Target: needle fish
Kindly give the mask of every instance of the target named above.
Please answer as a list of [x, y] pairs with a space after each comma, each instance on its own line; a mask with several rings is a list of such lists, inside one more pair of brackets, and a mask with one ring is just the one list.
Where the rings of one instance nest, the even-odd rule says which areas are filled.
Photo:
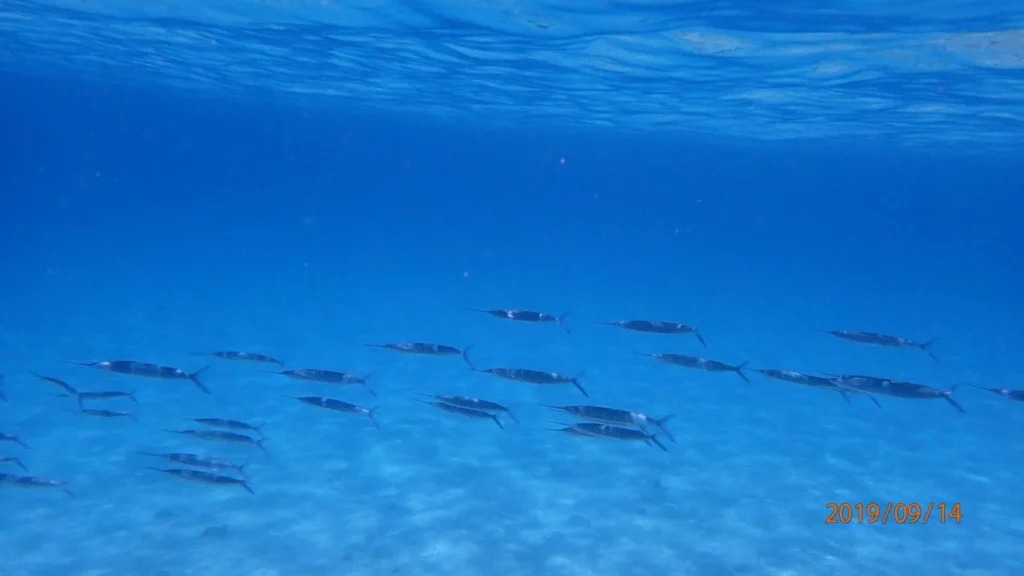
[[241, 351], [216, 351], [212, 352], [194, 352], [192, 355], [212, 357], [224, 360], [247, 362], [263, 364], [274, 364], [283, 367], [285, 362], [273, 357], [257, 353], [253, 353]]
[[315, 369], [301, 368], [303, 369], [286, 370], [278, 372], [270, 372], [270, 373], [282, 375], [292, 379], [303, 381], [331, 384], [346, 385], [357, 384], [365, 386], [372, 396], [377, 396], [368, 383], [372, 373], [362, 377], [351, 373], [320, 369]]
[[491, 401], [470, 397], [454, 395], [440, 395], [419, 393], [422, 395], [452, 406], [487, 412], [506, 413], [516, 424], [521, 423], [508, 407]]
[[[754, 371], [758, 372], [768, 378], [837, 392], [842, 395], [847, 402], [852, 404], [848, 394], [856, 391], [841, 387], [832, 380], [833, 379], [792, 371], [772, 369], [755, 369]], [[879, 409], [881, 406], [875, 398], [869, 394], [866, 395]]]
[[585, 375], [585, 371], [581, 371], [577, 376], [572, 377], [557, 373], [520, 368], [499, 368], [479, 369], [474, 366], [467, 356], [463, 356], [472, 371], [490, 374], [503, 379], [540, 385], [549, 385], [572, 384], [586, 397], [590, 396], [579, 381]]
[[176, 468], [174, 469], [164, 469], [153, 467], [146, 467], [152, 470], [169, 474], [185, 480], [204, 484], [224, 486], [229, 485], [237, 485], [241, 487], [251, 494], [256, 494], [246, 480], [212, 473], [201, 470], [185, 469]]
[[247, 444], [256, 446], [269, 455], [269, 453], [264, 445], [265, 439], [256, 439], [246, 435], [227, 431], [215, 430], [202, 430], [190, 429], [188, 430], [164, 430], [167, 432], [191, 436], [198, 439], [214, 441], [220, 441], [234, 443]]
[[598, 406], [582, 405], [559, 406], [543, 405], [547, 408], [565, 413], [580, 419], [593, 421], [598, 423], [625, 426], [637, 426], [643, 428], [651, 426], [659, 428], [672, 442], [676, 441], [665, 425], [667, 421], [671, 419], [672, 414], [660, 419], [652, 418], [646, 414], [619, 409]]
[[470, 418], [487, 419], [494, 421], [499, 428], [504, 429], [504, 427], [497, 415], [487, 411], [473, 408], [469, 408], [440, 401], [417, 400], [433, 406], [444, 411]]
[[67, 487], [71, 480], [59, 481], [30, 476], [0, 473], [0, 485], [5, 485], [13, 487], [29, 489], [38, 488], [58, 488], [68, 495], [73, 497], [74, 495]]
[[967, 386], [978, 389], [988, 391], [1012, 400], [1024, 402], [1024, 390], [1001, 388], [990, 388], [978, 386], [970, 384], [964, 384]]
[[207, 426], [231, 430], [242, 430], [255, 432], [264, 438], [261, 426], [248, 423], [241, 421], [231, 419], [206, 417], [200, 418], [185, 418], [184, 420]]
[[747, 383], [749, 380], [743, 371], [749, 362], [744, 362], [738, 365], [729, 365], [715, 360], [685, 355], [666, 353], [662, 353], [650, 354], [638, 352], [634, 352], [634, 354], [651, 358], [670, 364], [682, 367], [711, 372], [731, 372], [735, 373]]
[[559, 431], [581, 436], [608, 439], [642, 441], [650, 445], [652, 443], [667, 453], [667, 449], [655, 435], [640, 430], [607, 424], [582, 422], [569, 425], [554, 423], [564, 428], [551, 430]]
[[19, 467], [23, 470], [27, 470], [27, 468], [20, 458], [16, 457], [0, 457], [0, 464], [13, 464]]
[[140, 422], [134, 412], [122, 411], [103, 409], [81, 408], [77, 411], [86, 415], [103, 418], [114, 418], [125, 417], [130, 418], [138, 422]]
[[83, 362], [71, 362], [71, 364], [93, 368], [119, 374], [131, 375], [141, 377], [169, 380], [187, 380], [192, 382], [206, 394], [212, 394], [204, 383], [199, 380], [199, 375], [208, 369], [208, 366], [191, 373], [187, 373], [180, 369], [171, 367], [158, 365], [150, 363], [127, 360], [117, 360], [113, 361]]
[[236, 464], [224, 459], [214, 457], [210, 457], [189, 453], [160, 453], [140, 452], [137, 454], [159, 458], [185, 465], [217, 471], [234, 471], [243, 476], [247, 476], [244, 466]]
[[570, 314], [566, 312], [556, 316], [548, 313], [516, 309], [498, 309], [488, 310], [471, 308], [470, 311], [478, 312], [490, 315], [497, 318], [514, 321], [534, 323], [555, 323], [567, 333], [572, 333], [563, 320]]
[[443, 344], [416, 342], [405, 342], [401, 343], [377, 344], [366, 344], [363, 346], [374, 348], [379, 348], [402, 353], [429, 356], [464, 356], [469, 348], [468, 346], [462, 349]]
[[367, 416], [377, 429], [381, 428], [374, 415], [378, 407], [369, 409], [336, 399], [324, 397], [290, 397], [308, 405], [346, 413], [363, 415]]
[[136, 406], [140, 405], [135, 395], [135, 391], [94, 391], [92, 392], [81, 392], [76, 395], [79, 406], [81, 407], [85, 401], [123, 398], [127, 398], [133, 402]]
[[78, 397], [78, 391], [66, 382], [62, 380], [55, 378], [33, 373], [34, 376], [58, 388], [67, 395], [74, 397]]
[[605, 322], [594, 322], [597, 324], [622, 328], [629, 331], [653, 334], [674, 335], [693, 334], [704, 347], [707, 347], [706, 342], [698, 330], [699, 329], [681, 323], [643, 320], [621, 320], [623, 321]]
[[30, 447], [24, 442], [16, 435], [9, 434], [0, 432], [0, 441], [7, 441], [12, 442], [26, 449]]
[[957, 386], [953, 386], [950, 390], [941, 390], [916, 383], [869, 377], [839, 377], [833, 380], [840, 387], [858, 392], [873, 394], [878, 394], [909, 399], [944, 399], [960, 412], [965, 413], [967, 412], [951, 397]]
[[939, 362], [938, 358], [932, 353], [930, 349], [937, 339], [920, 342], [895, 336], [870, 332], [843, 330], [828, 330], [813, 328], [811, 330], [831, 335], [844, 340], [865, 344], [889, 348], [906, 349], [917, 349], [925, 351], [934, 361]]

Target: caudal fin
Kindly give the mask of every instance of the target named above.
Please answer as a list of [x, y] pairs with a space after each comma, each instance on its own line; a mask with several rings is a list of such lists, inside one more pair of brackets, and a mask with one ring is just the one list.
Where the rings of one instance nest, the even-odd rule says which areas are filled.
[[665, 423], [673, 417], [671, 414], [658, 420], [652, 419], [651, 421], [657, 428], [661, 430], [664, 435], [670, 439], [673, 443], [677, 443], [674, 437], [665, 425]]
[[566, 316], [567, 318], [570, 312], [565, 312], [560, 315], [556, 317], [556, 322], [567, 334], [571, 334], [571, 331], [565, 322]]
[[966, 410], [958, 403], [952, 398], [952, 393], [956, 390], [958, 386], [954, 384], [949, 390], [945, 392], [945, 397], [946, 401], [959, 411], [966, 414]]
[[693, 333], [698, 340], [703, 346], [703, 347], [707, 348], [707, 345], [705, 340], [698, 330], [694, 329]]
[[579, 372], [576, 377], [571, 380], [572, 384], [586, 397], [589, 398], [589, 394], [581, 384], [581, 380], [586, 374], [585, 370]]
[[921, 349], [925, 351], [936, 363], [940, 362], [936, 355], [931, 351], [932, 345], [939, 339], [935, 338], [921, 344]]
[[743, 362], [733, 368], [737, 375], [745, 381], [745, 382], [750, 383], [749, 379], [744, 372], [744, 370], [750, 362]]
[[367, 415], [369, 419], [379, 431], [381, 427], [375, 417], [375, 413], [380, 408], [378, 406], [368, 410]]
[[209, 366], [206, 366], [188, 375], [188, 379], [194, 383], [200, 390], [207, 394], [212, 394], [209, 388], [199, 379], [199, 375], [209, 369]]

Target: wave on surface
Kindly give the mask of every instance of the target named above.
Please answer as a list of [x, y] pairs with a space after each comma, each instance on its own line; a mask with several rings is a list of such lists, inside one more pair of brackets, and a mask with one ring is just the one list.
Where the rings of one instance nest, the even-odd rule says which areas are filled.
[[1018, 145], [1024, 130], [1024, 7], [990, 1], [942, 0], [927, 5], [884, 2], [675, 2], [651, 0], [575, 2], [555, 1], [219, 0], [212, 2], [65, 0], [34, 2], [13, 0], [0, 4], [0, 71], [49, 74], [72, 72], [216, 92], [254, 90], [331, 101], [355, 101], [380, 108], [452, 117], [486, 123], [595, 125], [633, 131], [691, 132], [763, 139], [878, 137], [918, 146], [962, 142], [999, 146]]

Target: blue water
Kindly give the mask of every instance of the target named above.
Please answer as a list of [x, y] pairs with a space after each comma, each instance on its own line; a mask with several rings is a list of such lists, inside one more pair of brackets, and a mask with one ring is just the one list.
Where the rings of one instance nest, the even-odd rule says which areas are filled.
[[[1024, 8], [995, 2], [871, 3], [458, 3], [130, 2], [0, 2], [0, 393], [0, 430], [25, 442], [0, 441], [1, 471], [62, 482], [71, 493], [0, 485], [0, 575], [433, 576], [1024, 575], [1024, 448], [1018, 440], [1024, 405], [966, 385], [1024, 388], [1021, 135], [1024, 129]], [[703, 372], [660, 363], [633, 352], [688, 354], [758, 368], [880, 376], [950, 389], [966, 415], [944, 401], [848, 395], [748, 375]], [[573, 421], [542, 406], [595, 403], [665, 417], [674, 442], [654, 428], [664, 447], [550, 432]], [[477, 367], [521, 367], [581, 376], [590, 399], [571, 385], [535, 386], [471, 371], [460, 358], [411, 356], [364, 346], [410, 340], [469, 347]], [[244, 465], [250, 487], [194, 484], [150, 469], [180, 467], [137, 452], [196, 452]], [[279, 367], [224, 361], [193, 353], [235, 349], [279, 357], [291, 368], [325, 368], [369, 376], [369, 386], [306, 383], [270, 373]], [[934, 504], [930, 521], [828, 524], [829, 503]], [[193, 428], [195, 417], [233, 418], [260, 425], [267, 447], [210, 442], [165, 432]], [[211, 395], [189, 382], [117, 375], [68, 363], [123, 359], [200, 371]], [[470, 395], [508, 405], [517, 419], [468, 419], [419, 402], [422, 393]], [[61, 379], [80, 391], [133, 391], [136, 398], [89, 402], [89, 407], [131, 412], [139, 419], [92, 417], [35, 374]], [[934, 343], [933, 354], [844, 342], [810, 328], [868, 330]], [[698, 328], [704, 339], [631, 333], [595, 323], [631, 319], [678, 321]], [[473, 312], [470, 308], [521, 308], [566, 315], [565, 325], [516, 323]], [[328, 396], [375, 410], [374, 419], [302, 405], [295, 396]], [[940, 522], [940, 503], [963, 517]]]

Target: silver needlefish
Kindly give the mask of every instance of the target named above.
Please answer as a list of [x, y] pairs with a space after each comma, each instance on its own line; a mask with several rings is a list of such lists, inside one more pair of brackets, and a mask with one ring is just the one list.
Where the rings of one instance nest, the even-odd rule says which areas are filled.
[[655, 435], [641, 430], [607, 424], [585, 422], [568, 425], [561, 423], [554, 422], [552, 423], [564, 427], [552, 430], [587, 437], [633, 441], [641, 441], [649, 445], [653, 444], [662, 450], [667, 452], [667, 448], [663, 445]]
[[916, 349], [925, 351], [935, 362], [940, 362], [930, 349], [937, 339], [932, 339], [925, 342], [920, 342], [896, 336], [872, 332], [845, 330], [826, 330], [812, 327], [811, 330], [831, 335], [838, 338], [852, 342], [895, 349]]
[[36, 477], [32, 476], [0, 473], [0, 485], [4, 485], [12, 487], [27, 489], [54, 488], [58, 488], [66, 494], [73, 497], [75, 495], [66, 487], [72, 480], [59, 481]]
[[308, 396], [304, 397], [289, 397], [303, 403], [312, 406], [345, 413], [363, 415], [367, 416], [377, 429], [381, 428], [375, 417], [377, 407], [369, 409], [340, 400], [326, 397], [317, 397]]
[[971, 384], [963, 384], [969, 387], [987, 391], [1015, 401], [1024, 402], [1024, 390], [1003, 388], [992, 388], [979, 386]]
[[141, 423], [134, 412], [114, 410], [105, 409], [87, 408], [81, 407], [77, 412], [86, 415], [101, 418], [128, 418]]
[[376, 397], [377, 395], [368, 383], [373, 373], [368, 373], [364, 376], [359, 376], [352, 373], [323, 369], [303, 368], [298, 369], [269, 372], [269, 373], [281, 375], [296, 380], [329, 384], [342, 385], [363, 385], [371, 395]]
[[199, 352], [193, 352], [192, 355], [211, 357], [224, 360], [240, 362], [246, 362], [258, 364], [273, 364], [281, 367], [285, 367], [285, 362], [276, 358], [264, 354], [241, 351], [225, 350], [227, 351]]
[[493, 421], [500, 429], [505, 429], [499, 418], [496, 414], [481, 409], [469, 408], [440, 401], [433, 401], [418, 399], [416, 400], [437, 408], [443, 411], [469, 418], [480, 419], [488, 419]]
[[464, 356], [466, 363], [472, 371], [485, 373], [508, 380], [540, 385], [557, 385], [572, 384], [586, 397], [590, 396], [579, 380], [586, 374], [583, 370], [574, 377], [552, 372], [547, 372], [522, 368], [499, 368], [477, 369], [467, 356]]
[[244, 466], [236, 464], [230, 461], [221, 458], [213, 457], [190, 453], [176, 453], [178, 452], [167, 453], [137, 452], [141, 455], [164, 459], [173, 462], [189, 466], [200, 468], [204, 468], [215, 471], [233, 471], [243, 476], [247, 476]]
[[5, 456], [0, 458], [0, 464], [13, 464], [19, 467], [23, 470], [27, 470], [27, 468], [20, 458], [16, 457]]
[[219, 428], [229, 430], [238, 430], [255, 432], [262, 437], [265, 437], [260, 426], [233, 419], [214, 417], [202, 417], [198, 418], [182, 418], [185, 420], [195, 423], [214, 428]]
[[570, 314], [566, 311], [560, 315], [554, 315], [549, 313], [518, 309], [479, 309], [471, 308], [468, 310], [489, 315], [501, 319], [519, 322], [530, 323], [555, 323], [567, 333], [572, 334], [565, 322], [565, 318]]
[[673, 415], [668, 415], [660, 419], [655, 419], [643, 413], [607, 407], [587, 405], [579, 405], [557, 406], [544, 404], [547, 408], [564, 413], [583, 420], [589, 420], [593, 422], [623, 426], [635, 426], [645, 429], [653, 426], [661, 430], [671, 441], [675, 442], [674, 437], [664, 424], [671, 419]]
[[246, 480], [217, 474], [201, 470], [175, 468], [169, 469], [165, 469], [153, 467], [147, 467], [148, 469], [165, 473], [185, 480], [209, 485], [220, 486], [240, 486], [251, 494], [255, 495], [254, 491]]
[[133, 402], [137, 406], [141, 406], [135, 395], [136, 391], [90, 391], [80, 392], [76, 395], [79, 406], [82, 407], [85, 402], [90, 401], [95, 401], [125, 398]]
[[[830, 391], [838, 392], [848, 403], [852, 404], [848, 394], [856, 391], [841, 387], [834, 382], [829, 378], [792, 371], [773, 369], [753, 369], [757, 372], [768, 378]], [[865, 394], [879, 409], [881, 406], [875, 398], [869, 394]]]
[[126, 360], [116, 360], [112, 361], [82, 362], [69, 362], [75, 365], [89, 367], [118, 374], [130, 375], [149, 378], [168, 380], [185, 380], [190, 381], [206, 394], [211, 394], [209, 388], [199, 380], [199, 375], [206, 371], [209, 367], [202, 368], [192, 373], [188, 373], [180, 369], [151, 363]]
[[461, 349], [451, 346], [442, 344], [419, 342], [402, 342], [400, 343], [374, 344], [363, 344], [367, 347], [383, 349], [406, 354], [438, 357], [453, 356], [465, 356], [470, 347], [468, 346]]
[[445, 395], [418, 393], [421, 395], [449, 405], [468, 409], [494, 413], [504, 413], [512, 420], [518, 424], [519, 420], [511, 411], [508, 407], [494, 402], [477, 398], [457, 395]]
[[951, 396], [958, 386], [954, 386], [948, 390], [941, 390], [924, 385], [911, 382], [871, 377], [839, 377], [833, 380], [840, 387], [858, 392], [883, 395], [908, 399], [943, 399], [963, 414], [967, 412]]
[[5, 441], [14, 443], [26, 449], [29, 449], [29, 446], [16, 435], [0, 432], [0, 441]]
[[681, 323], [675, 322], [654, 321], [646, 320], [620, 320], [622, 321], [604, 322], [595, 322], [595, 324], [609, 326], [618, 327], [629, 331], [641, 333], [667, 335], [676, 335], [693, 334], [702, 345], [706, 348], [707, 344], [698, 329]]
[[264, 445], [265, 439], [256, 439], [247, 435], [228, 431], [216, 430], [193, 429], [183, 430], [175, 430], [165, 429], [165, 432], [190, 436], [201, 440], [216, 441], [253, 445], [259, 448], [265, 453], [269, 454]]
[[651, 354], [633, 351], [634, 354], [651, 358], [673, 365], [688, 368], [709, 372], [731, 372], [737, 374], [740, 378], [749, 383], [749, 380], [743, 371], [749, 362], [744, 362], [738, 365], [731, 365], [715, 360], [692, 356], [668, 353], [659, 353]]
[[67, 396], [76, 397], [78, 396], [78, 391], [68, 383], [62, 380], [56, 378], [38, 374], [39, 373], [32, 373], [32, 375], [41, 380], [58, 388]]

